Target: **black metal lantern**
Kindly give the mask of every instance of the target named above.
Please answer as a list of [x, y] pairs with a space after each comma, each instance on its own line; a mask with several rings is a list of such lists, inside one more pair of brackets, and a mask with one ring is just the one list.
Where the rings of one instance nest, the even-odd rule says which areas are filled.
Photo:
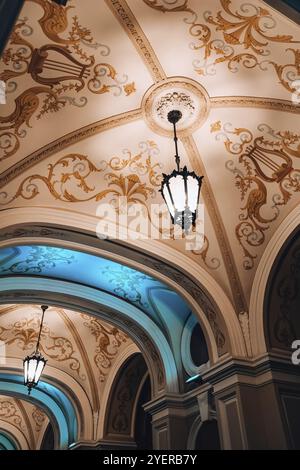
[[186, 165], [180, 170], [180, 158], [178, 154], [178, 140], [176, 130], [176, 123], [182, 118], [182, 113], [177, 110], [173, 110], [168, 113], [168, 121], [173, 124], [174, 132], [175, 152], [176, 150], [175, 159], [177, 166], [177, 170], [175, 170], [169, 175], [163, 174], [163, 178], [161, 188], [161, 192], [166, 203], [173, 223], [181, 226], [183, 230], [187, 233], [192, 226], [195, 226], [197, 215], [197, 209], [199, 201], [201, 187], [203, 176], [199, 177], [193, 172], [188, 172]]
[[42, 312], [42, 316], [38, 338], [36, 349], [31, 355], [26, 357], [23, 362], [24, 368], [24, 383], [28, 388], [28, 394], [30, 395], [32, 389], [38, 384], [39, 380], [47, 361], [44, 358], [39, 351], [39, 346], [44, 316], [45, 312], [48, 307], [44, 305], [41, 306]]

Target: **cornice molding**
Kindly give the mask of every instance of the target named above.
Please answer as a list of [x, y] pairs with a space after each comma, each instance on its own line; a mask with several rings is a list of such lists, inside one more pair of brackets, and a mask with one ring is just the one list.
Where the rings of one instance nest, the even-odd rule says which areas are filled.
[[225, 387], [230, 386], [232, 382], [228, 381], [229, 378], [236, 377], [236, 382], [243, 383], [256, 387], [268, 382], [272, 376], [272, 381], [276, 381], [276, 377], [282, 383], [285, 378], [290, 383], [295, 382], [300, 383], [300, 367], [293, 365], [289, 357], [282, 357], [270, 354], [266, 354], [255, 360], [245, 360], [241, 359], [237, 360], [231, 358], [224, 362], [213, 367], [208, 371], [203, 373], [203, 379], [206, 384], [208, 382], [212, 385], [217, 385], [219, 390], [221, 390], [221, 382], [224, 382]]

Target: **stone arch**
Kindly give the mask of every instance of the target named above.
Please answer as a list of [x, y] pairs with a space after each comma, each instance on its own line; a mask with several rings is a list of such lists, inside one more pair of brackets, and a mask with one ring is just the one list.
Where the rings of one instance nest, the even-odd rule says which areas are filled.
[[201, 440], [201, 434], [205, 433], [208, 427], [214, 428], [214, 436], [209, 435], [212, 445], [216, 444], [215, 445], [215, 450], [220, 449], [220, 439], [217, 443], [215, 438], [214, 440], [216, 432], [219, 438], [219, 433], [218, 428], [217, 419], [214, 418], [203, 422], [200, 415], [198, 415], [193, 422], [191, 426], [187, 442], [187, 450], [199, 450], [197, 445], [200, 438]]
[[135, 344], [132, 344], [122, 352], [124, 353], [118, 357], [111, 370], [111, 372], [108, 378], [102, 398], [100, 411], [98, 423], [97, 436], [97, 440], [103, 439], [105, 431], [104, 429], [106, 420], [105, 416], [108, 408], [111, 395], [112, 388], [115, 381], [118, 373], [131, 356], [140, 352]]
[[[183, 297], [188, 303], [200, 322], [207, 342], [212, 363], [217, 362], [221, 356], [230, 354], [241, 357], [247, 356], [244, 340], [238, 318], [230, 300], [212, 276], [198, 264], [189, 258], [188, 261], [189, 271], [183, 271], [182, 266], [186, 265], [187, 259], [184, 254], [164, 244], [149, 240], [122, 241], [122, 243], [98, 239], [95, 235], [98, 220], [91, 216], [64, 211], [59, 209], [43, 208], [7, 209], [0, 223], [0, 240], [1, 246], [12, 245], [17, 239], [23, 244], [25, 240], [34, 243], [47, 240], [55, 246], [73, 247], [119, 261], [161, 279]], [[20, 221], [16, 227], [15, 220]]]
[[10, 278], [3, 278], [0, 283], [1, 303], [27, 303], [50, 304], [96, 316], [116, 326], [126, 332], [140, 348], [144, 354], [149, 370], [154, 394], [164, 389], [175, 393], [179, 391], [179, 386], [176, 365], [173, 355], [168, 343], [160, 330], [147, 315], [137, 308], [127, 302], [106, 293], [88, 287], [75, 285], [65, 281], [58, 281], [53, 279], [35, 278], [23, 278], [14, 277]]

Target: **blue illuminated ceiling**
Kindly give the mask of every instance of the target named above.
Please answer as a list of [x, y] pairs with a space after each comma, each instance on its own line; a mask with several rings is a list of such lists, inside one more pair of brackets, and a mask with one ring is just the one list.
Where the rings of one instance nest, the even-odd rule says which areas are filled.
[[168, 318], [168, 324], [173, 321], [173, 325], [184, 322], [191, 312], [190, 308], [182, 298], [165, 284], [154, 278], [139, 271], [109, 260], [90, 254], [68, 249], [49, 246], [26, 245], [0, 249], [0, 277], [17, 276], [39, 276], [45, 278], [64, 280], [95, 288], [114, 295], [134, 305], [150, 315], [155, 322], [165, 329]]

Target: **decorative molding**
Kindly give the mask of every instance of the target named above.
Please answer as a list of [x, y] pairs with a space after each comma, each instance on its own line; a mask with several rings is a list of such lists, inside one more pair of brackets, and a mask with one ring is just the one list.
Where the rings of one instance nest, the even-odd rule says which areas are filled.
[[[95, 235], [96, 218], [88, 215], [73, 213], [63, 210], [44, 207], [42, 208], [32, 208], [6, 209], [1, 220], [2, 229], [0, 233], [1, 246], [10, 246], [26, 239], [30, 243], [44, 243], [47, 238], [55, 246], [71, 247], [79, 248], [84, 251], [100, 255], [140, 270], [161, 280], [186, 298], [197, 316], [209, 340], [213, 362], [217, 361], [219, 356], [231, 350], [234, 355], [242, 356], [246, 354], [244, 341], [236, 313], [230, 300], [223, 290], [207, 271], [202, 268], [195, 260], [190, 259], [188, 263], [185, 255], [170, 247], [150, 240], [125, 244], [117, 241], [99, 240]], [[213, 333], [207, 318], [203, 313], [200, 307], [208, 296], [210, 302], [208, 306], [215, 314], [221, 330], [226, 340], [225, 348], [218, 352]], [[167, 267], [166, 274], [161, 270], [161, 266]], [[189, 266], [188, 271], [182, 268], [187, 265]], [[19, 220], [19, 224], [14, 224], [15, 220]], [[230, 337], [228, 335], [228, 331], [232, 332]], [[146, 263], [142, 260], [146, 258]]]
[[[144, 111], [140, 108], [94, 122], [86, 126], [77, 129], [51, 142], [30, 154], [20, 161], [0, 174], [0, 188], [2, 188], [15, 178], [32, 167], [51, 156], [81, 141], [111, 129], [142, 119], [145, 111], [146, 102], [143, 107]], [[295, 114], [300, 114], [300, 105], [296, 105], [288, 101], [269, 98], [244, 97], [240, 96], [216, 97], [209, 98], [211, 108], [236, 107], [249, 107], [267, 109]], [[184, 83], [190, 79], [183, 78]], [[145, 94], [144, 100], [147, 99]], [[154, 131], [157, 132], [157, 127]]]
[[216, 411], [213, 407], [213, 401], [212, 390], [210, 389], [206, 390], [198, 395], [197, 398], [201, 420], [202, 423], [209, 421], [216, 418]]
[[165, 79], [166, 75], [150, 43], [146, 37], [137, 20], [125, 0], [105, 0], [105, 2], [122, 26], [132, 42], [148, 69], [154, 81], [158, 82]]
[[201, 126], [207, 119], [210, 109], [210, 99], [208, 94], [204, 87], [197, 82], [187, 77], [169, 77], [161, 82], [153, 85], [148, 89], [143, 98], [142, 103], [143, 118], [151, 130], [163, 136], [172, 136], [172, 132], [170, 124], [167, 119], [168, 111], [175, 108], [181, 111], [182, 115], [177, 127], [179, 135], [184, 136], [189, 135]]
[[194, 170], [204, 176], [201, 191], [201, 193], [210, 216], [217, 238], [224, 262], [231, 288], [232, 295], [234, 302], [236, 313], [237, 314], [242, 311], [247, 311], [247, 305], [235, 262], [227, 234], [223, 223], [222, 218], [215, 199], [204, 165], [193, 137], [183, 137], [182, 141], [190, 161]]
[[142, 262], [146, 265], [152, 268], [173, 280], [184, 288], [188, 292], [192, 295], [193, 299], [199, 304], [209, 323], [214, 336], [219, 356], [221, 356], [227, 352], [228, 352], [228, 339], [216, 305], [215, 304], [209, 293], [205, 292], [204, 288], [201, 288], [188, 277], [188, 275], [183, 276], [179, 270], [156, 259], [143, 257]]
[[242, 331], [244, 338], [248, 356], [252, 358], [252, 350], [250, 333], [249, 316], [248, 312], [240, 312], [238, 316], [241, 326]]
[[0, 188], [2, 188], [15, 178], [27, 170], [49, 157], [83, 140], [100, 133], [131, 122], [141, 119], [142, 115], [141, 109], [137, 109], [98, 121], [92, 123], [63, 136], [35, 151], [2, 173], [0, 177]]
[[39, 433], [43, 426], [47, 418], [47, 417], [43, 410], [39, 408], [35, 407], [34, 407], [32, 411], [32, 417], [34, 421], [35, 425], [35, 430], [38, 434]]
[[300, 105], [287, 100], [283, 100], [279, 99], [263, 97], [237, 96], [219, 96], [210, 98], [211, 108], [215, 109], [222, 108], [232, 107], [236, 108], [253, 108], [268, 109], [268, 110], [285, 112], [295, 114], [300, 114]]
[[83, 311], [107, 322], [126, 332], [138, 346], [144, 354], [148, 367], [151, 372], [153, 389], [155, 394], [164, 389], [176, 392], [178, 388], [178, 379], [174, 357], [166, 338], [161, 331], [151, 319], [139, 309], [123, 300], [94, 288], [76, 285], [66, 281], [33, 277], [16, 277], [13, 279], [3, 278], [0, 287], [2, 291], [1, 298], [2, 303], [10, 303], [12, 297], [19, 303], [40, 303], [46, 303], [77, 311]]
[[250, 301], [249, 315], [250, 321], [250, 331], [253, 350], [253, 355], [259, 355], [266, 352], [267, 348], [265, 336], [264, 309], [265, 294], [272, 267], [280, 251], [289, 237], [300, 225], [300, 207], [298, 203], [292, 212], [283, 220], [271, 239], [268, 244], [259, 263], [252, 286]]

